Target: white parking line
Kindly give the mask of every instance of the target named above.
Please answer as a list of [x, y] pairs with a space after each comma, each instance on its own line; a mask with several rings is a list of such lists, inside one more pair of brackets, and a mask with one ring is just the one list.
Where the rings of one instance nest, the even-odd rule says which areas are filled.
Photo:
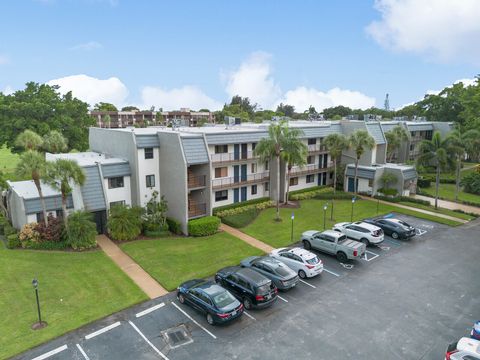
[[340, 277], [340, 275], [334, 272], [329, 270], [324, 267], [324, 271], [330, 274], [335, 276]]
[[172, 302], [173, 307], [174, 306], [187, 317], [194, 323], [198, 326], [213, 338], [216, 339], [217, 337], [204, 327], [195, 320], [178, 306], [176, 303]]
[[418, 229], [417, 227], [416, 231], [416, 235], [419, 236], [423, 235], [424, 234], [428, 232], [426, 230]]
[[244, 314], [248, 317], [253, 320], [256, 320], [254, 317], [245, 311], [244, 310]]
[[277, 297], [287, 303], [289, 303], [287, 302], [289, 301], [284, 298], [278, 295], [277, 296]]
[[147, 344], [151, 346], [154, 351], [158, 354], [165, 360], [169, 360], [166, 356], [155, 347], [146, 337], [131, 320], [129, 323], [135, 330], [147, 343]]
[[62, 345], [64, 346], [59, 347], [32, 359], [33, 360], [42, 360], [59, 353], [67, 349], [69, 347], [66, 345]]
[[121, 325], [121, 323], [119, 322], [115, 322], [117, 323], [112, 324], [101, 329], [95, 332], [89, 334], [85, 336], [85, 339], [88, 340], [92, 338], [108, 331]]
[[[376, 258], [380, 256], [379, 255], [375, 253], [368, 250], [367, 249], [364, 256], [364, 260], [368, 262], [369, 261], [371, 261]], [[370, 258], [367, 257], [367, 253], [371, 254], [374, 256]]]
[[90, 360], [89, 358], [83, 349], [79, 344], [76, 344], [76, 346], [80, 352], [83, 356], [85, 360]]
[[301, 279], [299, 279], [299, 281], [313, 288], [315, 288], [317, 287], [313, 285], [308, 283], [308, 282], [305, 281]]
[[387, 238], [385, 238], [384, 241], [387, 242], [388, 242], [395, 245], [400, 246], [404, 243], [401, 242], [393, 239]]
[[165, 305], [164, 303], [160, 303], [145, 310], [136, 314], [136, 318], [138, 318], [156, 310], [161, 308]]

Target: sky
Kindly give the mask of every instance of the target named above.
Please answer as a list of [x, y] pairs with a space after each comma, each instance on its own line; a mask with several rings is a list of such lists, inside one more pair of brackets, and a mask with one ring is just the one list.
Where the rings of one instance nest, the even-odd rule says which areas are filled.
[[135, 105], [143, 109], [153, 106], [167, 110], [183, 108], [218, 110], [235, 95], [247, 96], [264, 109], [275, 109], [280, 102], [292, 104], [299, 113], [312, 105], [318, 110], [342, 104], [353, 108], [383, 107], [385, 94], [389, 94], [391, 108], [396, 109], [421, 99], [425, 93], [437, 91], [459, 80], [468, 82], [480, 73], [480, 0], [246, 0], [238, 1], [214, 0], [168, 1], [138, 0], [12, 0], [0, 2], [0, 91], [10, 93], [23, 88], [28, 81], [60, 85], [60, 92], [72, 91], [75, 96], [93, 105], [100, 101], [113, 103], [118, 106]]

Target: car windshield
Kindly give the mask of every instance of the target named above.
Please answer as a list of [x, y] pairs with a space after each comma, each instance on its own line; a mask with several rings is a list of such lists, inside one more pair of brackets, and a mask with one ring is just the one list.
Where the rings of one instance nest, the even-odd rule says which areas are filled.
[[347, 239], [346, 235], [343, 235], [338, 238], [338, 242], [339, 242], [343, 241]]
[[396, 221], [399, 222], [397, 223], [407, 228], [408, 228], [411, 226], [405, 222], [401, 220]]
[[311, 265], [317, 264], [319, 262], [317, 257], [313, 257], [313, 258], [306, 260], [307, 263]]
[[227, 291], [224, 291], [213, 295], [213, 300], [215, 304], [218, 308], [222, 308], [227, 306], [235, 302], [235, 298]]

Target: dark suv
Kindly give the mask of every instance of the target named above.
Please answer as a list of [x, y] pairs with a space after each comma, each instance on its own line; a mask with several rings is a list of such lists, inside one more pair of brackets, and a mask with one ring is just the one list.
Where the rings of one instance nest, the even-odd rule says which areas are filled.
[[271, 280], [256, 271], [246, 268], [242, 268], [238, 266], [228, 267], [219, 270], [215, 276], [215, 281], [230, 292], [241, 301], [246, 309], [257, 308], [261, 308], [269, 306], [276, 301], [278, 290]]

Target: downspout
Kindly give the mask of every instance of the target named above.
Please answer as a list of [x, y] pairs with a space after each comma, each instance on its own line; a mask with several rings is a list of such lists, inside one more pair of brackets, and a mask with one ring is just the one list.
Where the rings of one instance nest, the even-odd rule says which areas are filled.
[[[135, 200], [136, 204], [134, 205], [140, 206], [140, 187], [139, 174], [138, 153], [137, 143], [136, 140], [135, 134], [132, 130], [131, 135], [132, 133], [132, 140], [134, 148], [134, 164], [135, 172], [136, 192]], [[133, 201], [133, 196], [132, 199]]]

